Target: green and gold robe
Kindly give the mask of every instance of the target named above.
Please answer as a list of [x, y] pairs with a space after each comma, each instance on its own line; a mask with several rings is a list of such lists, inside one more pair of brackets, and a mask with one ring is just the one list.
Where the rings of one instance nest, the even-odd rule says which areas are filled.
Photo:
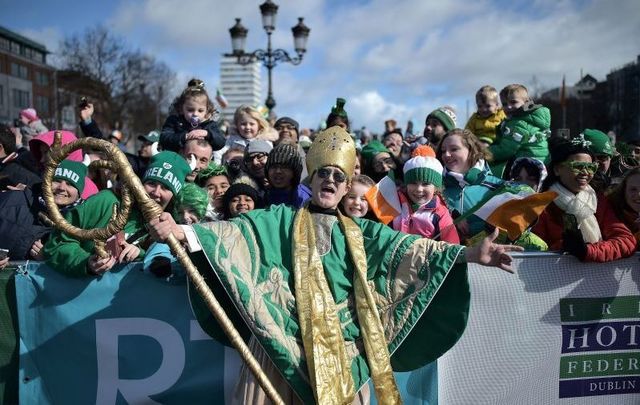
[[[262, 350], [273, 365], [265, 364], [267, 370], [275, 368], [302, 402], [311, 404], [315, 401], [304, 348], [296, 300], [294, 262], [296, 243], [293, 239], [295, 217], [301, 212], [282, 205], [263, 210], [255, 210], [230, 222], [218, 222], [194, 225], [193, 229], [202, 251], [191, 253], [192, 258], [243, 337], [251, 341], [252, 350]], [[377, 313], [380, 318], [394, 371], [406, 371], [416, 369], [436, 359], [454, 345], [466, 326], [470, 296], [465, 264], [458, 256], [465, 256], [463, 247], [400, 233], [376, 222], [354, 219], [356, 228], [361, 232], [366, 260], [366, 282], [374, 297]], [[369, 381], [370, 372], [355, 304], [354, 289], [354, 263], [347, 247], [344, 227], [336, 215], [312, 213], [310, 217], [315, 234], [316, 246], [335, 307], [356, 392]], [[197, 318], [205, 331], [221, 342], [228, 343], [217, 323], [197, 294], [191, 294], [192, 304]]]

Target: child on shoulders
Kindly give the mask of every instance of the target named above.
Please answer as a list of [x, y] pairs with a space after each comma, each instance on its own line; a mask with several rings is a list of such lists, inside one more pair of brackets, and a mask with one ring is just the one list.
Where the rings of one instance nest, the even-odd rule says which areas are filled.
[[220, 150], [225, 144], [225, 138], [217, 123], [213, 118], [216, 110], [205, 89], [203, 81], [191, 78], [186, 89], [174, 101], [171, 108], [172, 113], [167, 118], [162, 128], [159, 143], [163, 150], [178, 152], [183, 148], [187, 140], [196, 139], [206, 139], [212, 146], [213, 150]]
[[227, 138], [226, 146], [229, 147], [233, 145], [242, 145], [246, 147], [248, 144], [257, 139], [261, 139], [267, 141], [272, 145], [279, 137], [278, 132], [270, 126], [268, 122], [256, 108], [248, 105], [242, 105], [234, 112], [234, 118], [235, 132]]
[[477, 111], [469, 119], [465, 127], [476, 135], [480, 141], [489, 146], [495, 141], [497, 128], [506, 117], [504, 110], [500, 107], [498, 91], [493, 86], [485, 85], [478, 90], [475, 97], [477, 107]]
[[549, 154], [547, 139], [550, 134], [550, 112], [548, 108], [534, 103], [531, 99], [525, 86], [518, 84], [512, 84], [507, 86], [501, 91], [500, 95], [507, 118], [500, 124], [495, 142], [488, 149], [494, 157], [490, 167], [496, 176], [502, 177], [506, 164], [518, 157], [533, 157], [547, 163]]

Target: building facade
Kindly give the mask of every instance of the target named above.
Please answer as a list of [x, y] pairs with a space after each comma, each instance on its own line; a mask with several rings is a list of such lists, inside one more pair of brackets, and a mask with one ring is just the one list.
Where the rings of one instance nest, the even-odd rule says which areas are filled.
[[220, 88], [229, 105], [222, 110], [224, 118], [233, 124], [233, 117], [235, 110], [242, 104], [257, 105], [261, 103], [261, 78], [260, 63], [256, 62], [246, 65], [239, 65], [235, 57], [222, 57], [220, 64]]
[[20, 111], [26, 108], [35, 108], [39, 116], [47, 127], [55, 127], [55, 69], [47, 64], [46, 60], [48, 52], [45, 46], [0, 26], [0, 122], [10, 123], [18, 117]]
[[640, 139], [640, 55], [638, 55], [637, 60], [617, 69], [612, 70], [607, 76], [608, 94], [608, 114], [614, 131], [623, 139], [634, 140]]

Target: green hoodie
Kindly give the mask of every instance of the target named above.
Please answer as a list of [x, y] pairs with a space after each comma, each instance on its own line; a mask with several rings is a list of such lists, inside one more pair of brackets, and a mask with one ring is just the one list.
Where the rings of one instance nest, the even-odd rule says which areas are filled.
[[549, 154], [547, 140], [550, 134], [550, 125], [551, 117], [549, 109], [541, 105], [526, 105], [512, 116], [504, 120], [499, 127], [496, 141], [488, 148], [494, 157], [490, 165], [494, 174], [501, 178], [507, 161], [520, 157], [533, 157], [547, 163]]

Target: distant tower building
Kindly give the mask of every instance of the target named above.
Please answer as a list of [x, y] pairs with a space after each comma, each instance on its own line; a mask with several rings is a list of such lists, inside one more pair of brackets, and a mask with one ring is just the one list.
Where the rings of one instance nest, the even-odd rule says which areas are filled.
[[223, 109], [224, 118], [228, 120], [232, 124], [234, 112], [241, 104], [256, 105], [261, 104], [261, 88], [260, 63], [257, 62], [246, 65], [241, 65], [237, 63], [237, 58], [233, 57], [222, 57], [220, 65], [220, 88], [228, 103], [227, 107]]

